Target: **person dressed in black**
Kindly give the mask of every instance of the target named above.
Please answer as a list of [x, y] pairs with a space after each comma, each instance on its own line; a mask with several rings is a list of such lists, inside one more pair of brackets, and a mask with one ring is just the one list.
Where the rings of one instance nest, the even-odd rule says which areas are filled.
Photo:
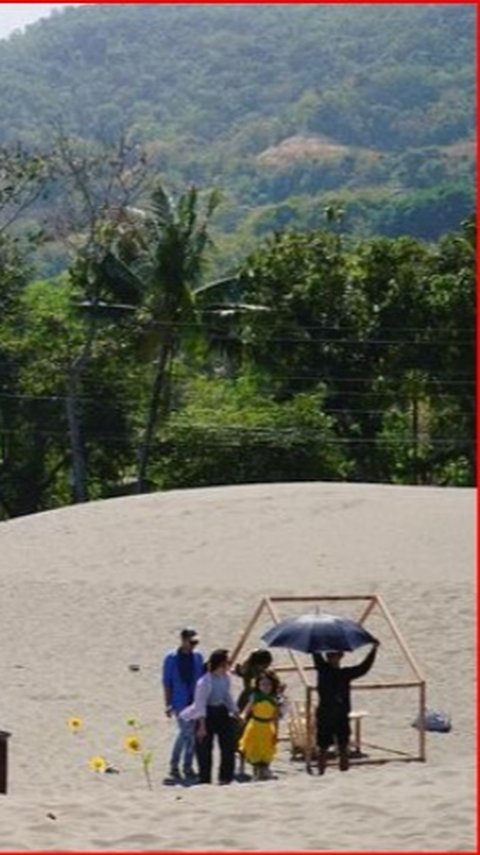
[[349, 713], [351, 708], [350, 695], [350, 682], [366, 674], [373, 665], [379, 644], [377, 640], [368, 654], [360, 664], [342, 668], [340, 664], [344, 653], [340, 651], [331, 651], [325, 654], [325, 658], [319, 653], [313, 653], [314, 664], [317, 671], [319, 702], [317, 709], [317, 727], [318, 769], [320, 775], [325, 771], [328, 749], [336, 741], [339, 753], [339, 770], [346, 771], [349, 767], [348, 747], [350, 735]]
[[197, 681], [193, 703], [180, 713], [180, 718], [186, 721], [195, 721], [196, 751], [199, 770], [199, 783], [211, 783], [212, 773], [212, 756], [214, 739], [216, 735], [220, 750], [219, 784], [230, 784], [234, 775], [235, 731], [235, 721], [238, 716], [238, 707], [232, 695], [229, 671], [230, 666], [228, 650], [222, 648], [213, 651], [208, 660], [206, 673]]

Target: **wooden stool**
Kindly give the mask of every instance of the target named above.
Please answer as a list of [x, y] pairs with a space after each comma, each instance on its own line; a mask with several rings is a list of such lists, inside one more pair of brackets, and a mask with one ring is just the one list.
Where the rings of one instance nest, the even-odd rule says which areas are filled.
[[[295, 701], [291, 703], [288, 725], [292, 759], [302, 758], [306, 760], [307, 770], [311, 768], [311, 760], [317, 758], [317, 749], [314, 738], [316, 723], [315, 710], [310, 707], [310, 721], [308, 721], [307, 706]], [[362, 737], [361, 728], [363, 718], [368, 715], [368, 711], [362, 710], [349, 712], [349, 718], [353, 725], [353, 736], [350, 751], [353, 757], [362, 755], [361, 749]]]
[[368, 712], [364, 710], [360, 710], [358, 711], [351, 711], [349, 714], [350, 723], [351, 721], [354, 725], [354, 733], [353, 744], [352, 749], [354, 754], [361, 755], [361, 725], [363, 718], [368, 715]]

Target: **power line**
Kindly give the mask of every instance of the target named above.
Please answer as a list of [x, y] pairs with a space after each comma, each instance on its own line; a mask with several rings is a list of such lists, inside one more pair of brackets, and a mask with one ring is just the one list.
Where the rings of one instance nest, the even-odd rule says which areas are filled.
[[[291, 343], [299, 345], [320, 345], [325, 344], [366, 346], [377, 345], [385, 346], [398, 345], [415, 347], [420, 346], [427, 346], [432, 348], [449, 346], [467, 348], [472, 347], [475, 343], [475, 337], [473, 333], [470, 341], [460, 341], [456, 339], [443, 340], [438, 338], [440, 330], [432, 329], [432, 339], [373, 338], [363, 337], [346, 338], [328, 337], [315, 338], [310, 336], [305, 338], [293, 335], [267, 336], [260, 339], [250, 340], [225, 333], [213, 333], [205, 337], [207, 344], [209, 339], [218, 342], [226, 342], [243, 346], [265, 345]], [[154, 322], [149, 326], [154, 327], [176, 328], [177, 324], [164, 324], [160, 322]], [[21, 360], [12, 359], [4, 363], [8, 365], [22, 364]], [[308, 328], [301, 327], [299, 333]]]
[[[379, 374], [374, 373], [370, 376], [358, 377], [332, 376], [323, 372], [316, 374], [288, 374], [275, 372], [267, 377], [273, 382], [280, 380], [294, 380], [298, 381], [321, 380], [327, 382], [361, 384], [379, 382]], [[421, 372], [420, 381], [425, 384], [437, 383], [442, 384], [474, 384], [476, 381], [474, 377], [469, 377], [462, 373], [450, 373], [444, 377], [430, 377], [420, 368], [407, 367], [403, 374], [382, 374], [382, 382], [400, 382], [409, 378], [408, 373], [412, 371]], [[222, 367], [214, 365], [206, 371], [199, 370], [195, 376], [202, 376], [207, 379], [236, 381], [245, 376], [241, 373], [233, 374], [222, 378], [218, 373]], [[87, 374], [81, 377], [81, 383], [96, 383], [96, 379]], [[2, 371], [2, 365], [0, 361], [0, 375], [9, 376], [9, 371]], [[153, 360], [149, 365], [150, 367], [156, 364]]]
[[[209, 443], [207, 436], [202, 443], [213, 448], [220, 446], [239, 448], [248, 433], [255, 439], [270, 442], [272, 438], [285, 437], [293, 437], [321, 442], [322, 446], [329, 445], [402, 445], [427, 444], [431, 446], [457, 446], [474, 445], [474, 439], [470, 437], [420, 437], [416, 439], [412, 436], [391, 438], [377, 437], [327, 437], [319, 431], [297, 428], [245, 428], [241, 426], [235, 426], [201, 425], [189, 424], [187, 428], [202, 431], [208, 434], [218, 434], [224, 431], [227, 435], [223, 437], [217, 437]], [[85, 437], [86, 446], [93, 440], [106, 440], [105, 445], [125, 443], [132, 445], [133, 441], [132, 436], [122, 436], [95, 433]], [[60, 431], [33, 430], [31, 434], [40, 436], [68, 438], [68, 430]], [[167, 445], [176, 445], [175, 440], [169, 438], [162, 441], [157, 441], [151, 445], [152, 450]], [[5, 428], [0, 428], [0, 435], [18, 435], [18, 430]], [[240, 436], [237, 442], [228, 437], [228, 432], [236, 431]]]
[[[297, 324], [298, 331], [320, 331], [339, 332], [358, 331], [358, 326], [352, 325], [342, 325], [304, 324], [298, 319], [290, 315], [282, 315], [281, 311], [274, 310], [274, 318], [284, 319], [286, 323]], [[171, 321], [164, 321], [155, 319], [149, 322], [149, 327], [172, 329], [196, 329], [200, 331], [205, 331], [205, 325], [200, 322], [186, 321], [181, 322]], [[420, 333], [424, 333], [429, 329], [426, 327], [406, 327], [402, 326], [401, 330], [405, 332]], [[455, 327], [455, 332], [465, 334], [476, 335], [476, 327], [462, 328]], [[381, 323], [381, 332], [391, 331], [399, 333], [399, 326], [385, 326]], [[429, 330], [435, 334], [444, 332], [451, 333], [452, 327], [436, 328]], [[218, 311], [223, 308], [219, 303], [217, 308], [208, 312], [210, 314], [218, 315]], [[235, 305], [225, 305], [224, 310], [233, 310]], [[205, 309], [202, 313], [206, 314]]]
[[[388, 394], [389, 388], [376, 391], [372, 389], [365, 391], [342, 389], [337, 391], [331, 388], [329, 384], [349, 383], [354, 384], [374, 384], [378, 378], [355, 378], [327, 377], [323, 374], [313, 375], [292, 375], [280, 374], [271, 377], [270, 387], [273, 393], [276, 389], [276, 382], [281, 381], [289, 381], [304, 382], [321, 380], [325, 383], [325, 397], [336, 397], [339, 393], [346, 395], [378, 396]], [[26, 400], [62, 401], [68, 400], [69, 396], [63, 393], [47, 394], [33, 394], [25, 392], [0, 392], [0, 398]], [[435, 385], [443, 387], [448, 386], [474, 386], [476, 381], [472, 378], [452, 379], [431, 378], [425, 379], [421, 378], [422, 391], [426, 391], [427, 387]], [[100, 400], [104, 400], [104, 396], [101, 398], [82, 395], [76, 395], [76, 400], [88, 403], [96, 403]], [[409, 377], [404, 375], [387, 377], [387, 383], [394, 383], [409, 382]], [[242, 378], [242, 374], [236, 377], [220, 378], [210, 378], [212, 383], [222, 379], [233, 384]], [[81, 384], [93, 387], [97, 384], [94, 378], [84, 377]], [[265, 388], [261, 389], [265, 394]], [[402, 391], [397, 389], [400, 395]], [[182, 381], [178, 381], [181, 386]]]
[[[231, 336], [227, 333], [210, 334], [209, 338], [217, 342], [222, 341], [247, 346], [292, 343], [299, 345], [320, 345], [325, 344], [367, 346], [376, 345], [406, 345], [414, 347], [419, 346], [436, 347], [434, 346], [470, 347], [474, 345], [474, 337], [471, 341], [439, 340], [437, 336], [438, 330], [432, 330], [433, 339], [402, 339], [340, 338], [332, 337], [324, 338], [285, 336], [264, 337], [256, 340], [248, 340]], [[306, 329], [302, 326], [301, 330]]]

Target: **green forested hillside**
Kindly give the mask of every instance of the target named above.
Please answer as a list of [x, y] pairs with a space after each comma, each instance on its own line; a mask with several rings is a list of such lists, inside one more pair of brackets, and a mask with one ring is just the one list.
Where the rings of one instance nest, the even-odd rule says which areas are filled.
[[323, 205], [338, 201], [345, 210], [344, 229], [365, 234], [411, 234], [432, 240], [457, 225], [473, 206], [474, 10], [473, 5], [411, 4], [212, 5], [99, 4], [64, 10], [0, 43], [0, 144], [24, 143], [41, 148], [61, 128], [64, 133], [108, 143], [124, 132], [144, 146], [152, 165], [173, 188], [193, 182], [202, 187], [221, 186], [224, 190], [224, 203], [217, 213], [217, 228], [226, 237], [223, 246], [230, 253], [237, 240], [242, 247], [269, 230], [285, 226], [318, 227]]

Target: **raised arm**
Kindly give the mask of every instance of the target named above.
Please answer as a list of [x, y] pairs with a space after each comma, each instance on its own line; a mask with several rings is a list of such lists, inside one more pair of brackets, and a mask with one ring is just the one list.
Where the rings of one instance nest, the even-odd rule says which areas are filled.
[[378, 640], [362, 662], [355, 666], [350, 666], [343, 669], [347, 674], [350, 679], [356, 679], [366, 674], [372, 666], [375, 660], [379, 644]]

